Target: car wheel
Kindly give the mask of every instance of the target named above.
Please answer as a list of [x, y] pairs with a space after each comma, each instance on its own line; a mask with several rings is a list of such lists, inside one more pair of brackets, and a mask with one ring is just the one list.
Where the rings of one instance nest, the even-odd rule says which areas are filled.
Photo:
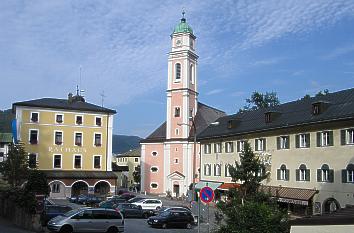
[[72, 233], [73, 231], [72, 227], [68, 225], [64, 225], [60, 230], [60, 233]]
[[192, 224], [191, 223], [187, 223], [186, 226], [187, 229], [191, 229], [192, 228]]
[[163, 223], [161, 227], [164, 229], [168, 228], [167, 227], [167, 224], [165, 223]]
[[157, 211], [161, 209], [160, 205], [159, 207], [158, 205], [156, 208]]
[[107, 233], [118, 233], [119, 232], [117, 228], [115, 227], [110, 227], [107, 231]]

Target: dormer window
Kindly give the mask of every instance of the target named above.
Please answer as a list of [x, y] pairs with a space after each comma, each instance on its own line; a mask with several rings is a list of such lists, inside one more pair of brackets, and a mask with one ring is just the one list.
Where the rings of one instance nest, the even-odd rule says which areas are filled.
[[232, 120], [228, 120], [227, 124], [227, 128], [230, 129], [234, 128], [238, 125], [236, 124], [240, 121], [238, 119], [234, 119]]
[[313, 103], [312, 110], [313, 115], [317, 115], [321, 113], [320, 108], [320, 103], [315, 103], [314, 105]]
[[265, 121], [266, 123], [270, 123], [271, 121], [271, 113], [269, 112], [267, 113], [265, 113]]

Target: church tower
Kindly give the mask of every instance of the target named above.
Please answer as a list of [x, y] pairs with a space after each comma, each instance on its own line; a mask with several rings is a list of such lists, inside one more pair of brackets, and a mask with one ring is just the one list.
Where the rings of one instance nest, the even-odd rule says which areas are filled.
[[168, 58], [168, 76], [167, 99], [167, 110], [166, 139], [171, 139], [182, 140], [188, 138], [190, 130], [188, 124], [190, 124], [190, 120], [195, 116], [197, 109], [197, 98], [198, 94], [197, 89], [197, 61], [198, 57], [195, 52], [195, 43], [196, 37], [194, 36], [192, 28], [188, 25], [183, 12], [183, 16], [171, 35], [171, 51]]

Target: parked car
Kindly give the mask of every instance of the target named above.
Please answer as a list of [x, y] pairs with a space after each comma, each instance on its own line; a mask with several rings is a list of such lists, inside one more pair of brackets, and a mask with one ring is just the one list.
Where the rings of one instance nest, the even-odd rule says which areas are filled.
[[137, 205], [142, 207], [142, 209], [153, 210], [158, 210], [162, 207], [162, 203], [161, 200], [155, 199], [145, 199], [132, 203], [133, 204]]
[[78, 232], [106, 232], [111, 233], [120, 232], [124, 232], [124, 219], [120, 212], [116, 210], [111, 209], [93, 208], [83, 208], [70, 211], [61, 216], [57, 216], [48, 222], [47, 227], [50, 231], [55, 232], [65, 233]]
[[184, 227], [190, 229], [191, 229], [194, 222], [194, 219], [191, 213], [192, 212], [177, 210], [179, 211], [171, 210], [167, 211], [161, 212], [161, 214], [157, 216], [150, 217], [147, 221], [147, 223], [153, 227], [158, 226], [163, 227], [161, 228], [174, 227]]
[[153, 215], [155, 213], [151, 210], [143, 210], [142, 207], [134, 204], [128, 203], [122, 203], [117, 206], [117, 210], [119, 210], [125, 218], [128, 217], [137, 217], [142, 218], [140, 217], [147, 218]]
[[119, 199], [125, 199], [127, 201], [130, 199], [134, 198], [135, 196], [136, 198], [136, 195], [131, 193], [123, 193], [125, 194], [121, 194], [119, 197]]
[[156, 211], [156, 215], [158, 215], [162, 213], [162, 212], [169, 211], [186, 211], [190, 212], [194, 219], [194, 223], [197, 223], [198, 221], [198, 217], [194, 215], [190, 208], [183, 206], [173, 206], [169, 207], [167, 206], [163, 206], [157, 213]]
[[141, 200], [147, 199], [148, 198], [140, 197], [136, 196], [136, 197], [129, 199], [128, 202], [131, 203], [137, 202]]
[[87, 204], [91, 205], [93, 204], [97, 204], [101, 202], [102, 202], [103, 199], [92, 194], [89, 194], [87, 195], [82, 194], [78, 196], [76, 200], [76, 203], [83, 204]]
[[43, 211], [41, 214], [40, 219], [42, 226], [46, 226], [49, 220], [59, 215], [61, 215], [73, 209], [69, 206], [63, 205], [59, 205], [51, 204], [45, 206]]
[[121, 203], [125, 203], [125, 200], [121, 199], [117, 200], [111, 200], [100, 202], [98, 206], [101, 208], [105, 208], [114, 209]]

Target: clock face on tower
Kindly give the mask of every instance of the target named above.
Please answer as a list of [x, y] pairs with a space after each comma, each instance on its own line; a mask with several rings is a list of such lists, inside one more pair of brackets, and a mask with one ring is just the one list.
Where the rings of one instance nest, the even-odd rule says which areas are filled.
[[179, 38], [177, 38], [176, 41], [176, 46], [181, 46], [182, 44], [182, 40]]

